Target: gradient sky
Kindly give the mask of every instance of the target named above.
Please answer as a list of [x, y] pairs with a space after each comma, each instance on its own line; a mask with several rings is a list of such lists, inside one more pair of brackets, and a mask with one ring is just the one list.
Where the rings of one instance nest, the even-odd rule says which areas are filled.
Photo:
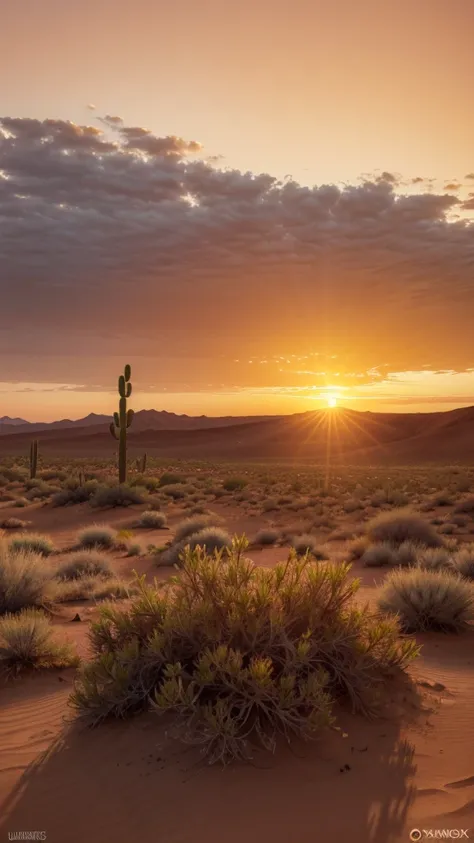
[[472, 111], [474, 7], [472, 0], [291, 0], [258, 0], [158, 3], [154, 0], [21, 0], [1, 6], [0, 69], [3, 78], [0, 126], [0, 354], [3, 364], [0, 413], [40, 420], [108, 411], [115, 406], [115, 379], [126, 361], [132, 364], [136, 406], [200, 414], [295, 412], [320, 406], [328, 393], [356, 409], [405, 410], [445, 409], [474, 402], [474, 122]]

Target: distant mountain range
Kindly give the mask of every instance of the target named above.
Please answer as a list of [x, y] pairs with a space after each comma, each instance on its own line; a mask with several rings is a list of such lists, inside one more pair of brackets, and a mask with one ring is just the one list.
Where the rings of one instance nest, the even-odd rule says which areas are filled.
[[[270, 418], [275, 418], [275, 416], [232, 417], [208, 417], [204, 415], [197, 417], [176, 414], [165, 411], [152, 410], [135, 411], [133, 426], [133, 431], [153, 430], [190, 430], [230, 426], [239, 423], [253, 423]], [[101, 430], [113, 420], [111, 415], [92, 413], [85, 417], [75, 420], [65, 419], [48, 423], [44, 422], [29, 422], [20, 418], [0, 417], [0, 436], [13, 433], [33, 433], [45, 431], [87, 428], [94, 428], [93, 432]]]
[[[129, 434], [129, 451], [131, 458], [145, 451], [151, 455], [174, 459], [243, 461], [248, 460], [311, 460], [336, 464], [408, 465], [413, 464], [474, 464], [474, 406], [440, 413], [387, 413], [359, 412], [343, 408], [302, 413], [286, 416], [224, 417], [219, 418], [195, 417], [151, 410], [137, 412]], [[0, 454], [26, 454], [33, 434], [40, 441], [40, 454], [74, 457], [111, 457], [117, 447], [108, 430], [110, 416], [92, 414], [83, 419], [59, 421], [48, 424], [36, 424], [6, 417], [0, 420]]]

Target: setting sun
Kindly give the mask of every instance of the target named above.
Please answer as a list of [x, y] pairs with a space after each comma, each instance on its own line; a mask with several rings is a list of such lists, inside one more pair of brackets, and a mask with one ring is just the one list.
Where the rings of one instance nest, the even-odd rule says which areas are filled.
[[327, 406], [331, 408], [333, 408], [337, 407], [338, 399], [336, 395], [334, 394], [330, 394], [326, 396]]

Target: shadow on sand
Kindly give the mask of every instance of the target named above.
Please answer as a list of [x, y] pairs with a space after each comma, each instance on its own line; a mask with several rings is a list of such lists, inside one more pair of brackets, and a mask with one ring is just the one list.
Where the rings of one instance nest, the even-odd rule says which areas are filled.
[[[185, 751], [166, 741], [163, 726], [152, 713], [127, 722], [105, 724], [93, 730], [79, 723], [66, 728], [49, 751], [27, 769], [2, 811], [0, 839], [8, 839], [8, 831], [33, 829], [46, 831], [48, 843], [189, 843], [314, 843], [318, 840], [334, 843], [397, 843], [407, 839], [407, 814], [415, 794], [413, 749], [402, 737], [399, 718], [392, 711], [382, 718], [370, 722], [343, 712], [337, 718], [342, 731], [331, 731], [315, 744], [292, 747], [282, 746], [274, 757], [265, 756], [252, 766], [235, 765], [224, 769], [196, 764], [196, 751]], [[414, 703], [414, 688], [407, 707], [418, 718], [422, 706]], [[408, 721], [404, 710], [403, 725]]]

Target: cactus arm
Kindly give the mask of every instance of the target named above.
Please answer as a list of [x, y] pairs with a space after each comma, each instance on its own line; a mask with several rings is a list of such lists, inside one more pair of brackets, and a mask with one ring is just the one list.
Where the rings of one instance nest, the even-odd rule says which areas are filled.
[[117, 429], [113, 422], [111, 423], [110, 424], [109, 429], [112, 436], [116, 439], [118, 439]]

